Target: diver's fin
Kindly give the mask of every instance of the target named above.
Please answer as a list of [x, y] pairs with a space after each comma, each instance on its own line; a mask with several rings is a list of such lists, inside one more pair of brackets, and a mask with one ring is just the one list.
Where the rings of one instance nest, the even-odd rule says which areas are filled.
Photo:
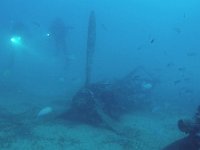
[[188, 136], [186, 137], [176, 141], [171, 144], [167, 146], [163, 149], [161, 150], [199, 150], [199, 146], [195, 138], [196, 137], [190, 136]]

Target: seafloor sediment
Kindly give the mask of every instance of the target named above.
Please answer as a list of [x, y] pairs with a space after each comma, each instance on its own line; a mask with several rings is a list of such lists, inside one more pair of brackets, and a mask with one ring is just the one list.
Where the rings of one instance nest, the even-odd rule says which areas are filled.
[[[1, 97], [0, 126], [0, 149], [5, 150], [103, 150], [158, 150], [169, 143], [179, 138], [185, 136], [178, 131], [176, 124], [178, 119], [184, 117], [179, 114], [173, 115], [168, 113], [154, 112], [135, 112], [131, 114], [124, 116], [120, 122], [120, 123], [124, 128], [124, 135], [119, 135], [111, 131], [105, 129], [97, 128], [86, 125], [75, 125], [62, 121], [50, 118], [47, 118], [43, 120], [37, 119], [33, 116], [36, 114], [37, 107], [34, 103], [30, 104], [24, 103], [9, 103], [8, 97], [6, 101], [7, 103], [6, 105], [5, 101], [6, 98]], [[13, 97], [11, 101], [9, 102], [13, 101]]]

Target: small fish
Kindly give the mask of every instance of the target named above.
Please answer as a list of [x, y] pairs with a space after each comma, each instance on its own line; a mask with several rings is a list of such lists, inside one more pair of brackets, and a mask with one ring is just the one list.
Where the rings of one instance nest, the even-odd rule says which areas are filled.
[[191, 80], [190, 78], [184, 78], [184, 81], [187, 82]]
[[34, 21], [32, 22], [34, 26], [40, 28], [41, 25], [39, 25], [41, 24], [35, 21]]
[[137, 50], [142, 50], [144, 46], [142, 45], [141, 45], [137, 47]]
[[174, 66], [174, 63], [170, 62], [165, 66], [170, 67]]
[[178, 34], [180, 34], [182, 32], [180, 28], [176, 27], [175, 26], [174, 31]]
[[195, 92], [191, 89], [187, 89], [189, 88], [182, 87], [179, 92], [179, 96], [190, 96]]
[[176, 80], [175, 82], [174, 80], [174, 85], [176, 85], [182, 82], [180, 81], [182, 80]]
[[188, 52], [187, 55], [189, 57], [197, 56], [197, 53], [195, 52]]
[[52, 113], [53, 110], [52, 107], [46, 106], [48, 107], [45, 107], [39, 111], [39, 114], [38, 112], [37, 117], [42, 117], [47, 115], [51, 113]]
[[143, 88], [146, 89], [150, 89], [154, 86], [150, 83], [144, 82], [142, 85]]
[[184, 13], [183, 16], [183, 18], [186, 18], [186, 13]]
[[186, 89], [184, 92], [186, 93], [184, 94], [192, 94], [193, 92], [194, 91], [190, 89]]
[[153, 44], [155, 41], [155, 39], [151, 39], [150, 43]]
[[184, 67], [180, 67], [179, 66], [178, 71], [183, 72], [187, 69]]
[[140, 75], [134, 75], [132, 78], [134, 79], [132, 80], [136, 80], [140, 79]]
[[105, 31], [108, 31], [108, 28], [104, 25], [106, 24], [101, 24], [101, 28]]

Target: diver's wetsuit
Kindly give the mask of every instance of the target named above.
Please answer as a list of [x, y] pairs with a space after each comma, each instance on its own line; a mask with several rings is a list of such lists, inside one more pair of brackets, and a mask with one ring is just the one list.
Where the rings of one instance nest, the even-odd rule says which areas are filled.
[[188, 136], [182, 139], [178, 140], [164, 148], [163, 150], [200, 150], [200, 107], [199, 105], [197, 111], [194, 116], [191, 120], [184, 120], [182, 119], [178, 121], [178, 126], [180, 130], [181, 131], [187, 134], [188, 134]]

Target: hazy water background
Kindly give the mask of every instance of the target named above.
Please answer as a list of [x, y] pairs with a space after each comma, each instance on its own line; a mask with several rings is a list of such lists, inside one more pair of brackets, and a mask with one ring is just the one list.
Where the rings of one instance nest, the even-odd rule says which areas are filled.
[[[199, 8], [200, 2], [196, 0], [191, 1], [187, 0], [183, 1], [179, 0], [128, 0], [124, 1], [120, 0], [76, 0], [33, 0], [2, 0], [0, 7], [0, 80], [0, 93], [14, 97], [19, 94], [26, 95], [25, 100], [28, 104], [33, 95], [48, 97], [38, 100], [48, 104], [51, 97], [67, 97], [73, 95], [74, 91], [80, 87], [84, 81], [84, 68], [88, 18], [90, 11], [93, 10], [96, 12], [97, 25], [97, 41], [93, 69], [93, 82], [110, 79], [121, 78], [137, 67], [142, 66], [153, 76], [159, 81], [153, 96], [153, 110], [160, 111], [163, 109], [178, 108], [190, 112], [189, 109], [194, 110], [199, 102], [200, 68], [200, 55], [199, 51], [200, 45], [199, 38], [200, 40], [200, 15]], [[52, 21], [55, 17], [60, 17], [65, 21], [66, 25], [72, 27], [67, 36], [68, 50], [70, 61], [65, 67], [63, 58], [59, 59], [52, 54], [53, 49], [53, 45], [46, 35], [49, 31], [49, 27]], [[19, 50], [12, 47], [10, 41], [12, 24], [19, 21], [24, 23], [27, 29], [26, 38], [23, 50]], [[9, 67], [12, 60], [12, 55], [15, 55], [15, 60], [13, 66]], [[21, 97], [12, 100], [11, 103], [17, 103]], [[3, 98], [1, 101], [2, 105], [6, 103]]]
[[[200, 15], [199, 8], [200, 2], [197, 0], [188, 1], [172, 0], [72, 0], [0, 0], [0, 125], [1, 129], [0, 136], [0, 148], [5, 149], [60, 149], [64, 147], [71, 149], [103, 149], [126, 149], [138, 149], [143, 150], [160, 148], [178, 138], [185, 136], [178, 131], [176, 124], [177, 120], [193, 114], [199, 104], [200, 74], [200, 54], [199, 50], [200, 46]], [[128, 125], [134, 130], [134, 138], [131, 138], [131, 146], [127, 145], [127, 141], [105, 130], [82, 126], [78, 127], [73, 127], [55, 122], [54, 118], [50, 116], [49, 120], [39, 121], [36, 118], [39, 111], [47, 106], [52, 107], [54, 116], [66, 110], [66, 104], [72, 97], [77, 90], [83, 85], [85, 76], [84, 67], [87, 36], [88, 20], [91, 10], [95, 10], [97, 25], [97, 36], [92, 75], [93, 82], [121, 79], [136, 68], [144, 68], [147, 74], [154, 78], [156, 85], [148, 100], [148, 110], [136, 112], [122, 119], [120, 123]], [[65, 56], [56, 56], [54, 44], [51, 38], [46, 35], [50, 32], [50, 27], [53, 20], [58, 17], [61, 18], [69, 28], [67, 35], [67, 63]], [[10, 39], [13, 35], [13, 26], [19, 22], [24, 25], [22, 34], [23, 40], [23, 44], [17, 47], [12, 44]], [[94, 137], [98, 138], [91, 141]]]

